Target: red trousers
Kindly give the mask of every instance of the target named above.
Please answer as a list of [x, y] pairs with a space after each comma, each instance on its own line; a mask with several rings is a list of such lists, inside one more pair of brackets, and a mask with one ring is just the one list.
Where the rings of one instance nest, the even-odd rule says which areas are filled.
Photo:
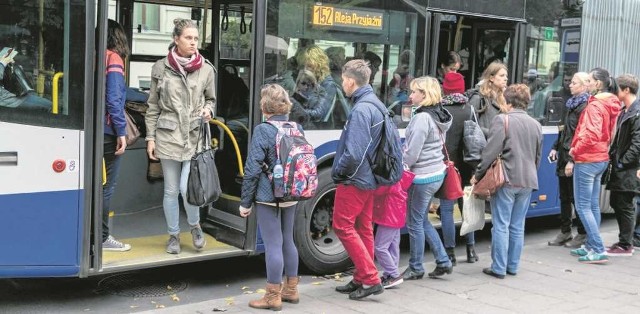
[[374, 263], [374, 242], [372, 216], [374, 195], [374, 191], [362, 190], [354, 186], [338, 184], [336, 189], [333, 216], [333, 227], [336, 234], [341, 241], [355, 266], [355, 269], [353, 277], [355, 282], [367, 285], [375, 285], [380, 283], [378, 272]]

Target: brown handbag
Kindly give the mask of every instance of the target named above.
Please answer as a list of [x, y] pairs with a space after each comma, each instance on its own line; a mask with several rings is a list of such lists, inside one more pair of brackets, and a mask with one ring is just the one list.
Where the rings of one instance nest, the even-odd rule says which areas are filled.
[[[504, 185], [506, 181], [506, 178], [504, 173], [503, 162], [501, 154], [500, 154], [487, 170], [484, 176], [473, 186], [472, 193], [478, 198], [486, 200], [490, 199], [492, 195], [496, 193], [496, 191]], [[504, 120], [505, 124], [505, 141], [507, 136], [508, 124], [508, 115], [506, 115]], [[503, 144], [503, 150], [504, 148], [504, 142]]]
[[140, 132], [134, 120], [129, 113], [125, 110], [124, 111], [126, 122], [126, 129], [127, 135], [126, 133], [125, 139], [127, 143], [127, 147], [132, 145], [137, 141], [140, 136]]

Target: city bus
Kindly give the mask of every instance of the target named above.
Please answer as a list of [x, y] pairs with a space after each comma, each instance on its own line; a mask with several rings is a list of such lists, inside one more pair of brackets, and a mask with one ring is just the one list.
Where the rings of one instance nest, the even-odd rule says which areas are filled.
[[[379, 97], [392, 111], [404, 101], [393, 98], [389, 83], [397, 72], [410, 77], [437, 75], [441, 55], [453, 49], [461, 54], [467, 89], [474, 86], [488, 61], [498, 59], [508, 65], [511, 83], [526, 72], [526, 39], [525, 0], [505, 0], [501, 6], [488, 6], [486, 1], [408, 0], [329, 0], [325, 1], [295, 0], [69, 0], [0, 1], [0, 47], [12, 47], [18, 51], [13, 64], [6, 67], [1, 89], [13, 103], [0, 97], [0, 233], [0, 277], [81, 277], [182, 263], [262, 254], [264, 250], [254, 214], [245, 219], [239, 216], [238, 209], [244, 162], [253, 127], [262, 121], [258, 104], [262, 84], [290, 82], [297, 53], [312, 44], [322, 48], [330, 58], [332, 74], [338, 79], [340, 67], [346, 60], [375, 55], [380, 62], [371, 62], [375, 74], [370, 82]], [[127, 31], [132, 53], [125, 63], [128, 86], [140, 94], [149, 91], [152, 64], [166, 55], [175, 17], [195, 19], [200, 29], [200, 51], [217, 69], [217, 99], [215, 117], [210, 123], [217, 149], [216, 157], [223, 195], [214, 204], [201, 208], [201, 222], [209, 244], [200, 252], [185, 244], [180, 255], [165, 254], [166, 228], [162, 207], [163, 181], [151, 172], [155, 166], [147, 158], [145, 140], [141, 139], [125, 151], [112, 204], [111, 231], [115, 237], [133, 246], [129, 252], [103, 252], [101, 238], [103, 168], [104, 64], [107, 18], [117, 20]], [[305, 133], [318, 158], [319, 184], [315, 198], [298, 203], [294, 235], [302, 263], [313, 273], [328, 274], [347, 269], [351, 262], [331, 227], [335, 186], [331, 179], [330, 171], [338, 139], [351, 104], [337, 93], [330, 113]], [[557, 188], [545, 182], [533, 196], [529, 217], [558, 213]], [[50, 103], [51, 110], [40, 110], [24, 105], [27, 98]], [[398, 113], [394, 119], [401, 131], [411, 118]], [[539, 176], [552, 178], [553, 165], [542, 165]], [[543, 154], [547, 154], [554, 139], [545, 137]]]

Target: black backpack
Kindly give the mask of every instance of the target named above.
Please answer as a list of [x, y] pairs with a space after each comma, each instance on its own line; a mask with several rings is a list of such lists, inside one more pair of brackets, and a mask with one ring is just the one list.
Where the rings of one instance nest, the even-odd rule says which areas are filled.
[[403, 173], [402, 154], [402, 149], [399, 134], [397, 129], [388, 110], [384, 109], [377, 105], [372, 103], [383, 115], [383, 121], [380, 141], [374, 153], [375, 153], [373, 160], [370, 160], [372, 169], [376, 182], [380, 185], [392, 185], [398, 182], [401, 178]]

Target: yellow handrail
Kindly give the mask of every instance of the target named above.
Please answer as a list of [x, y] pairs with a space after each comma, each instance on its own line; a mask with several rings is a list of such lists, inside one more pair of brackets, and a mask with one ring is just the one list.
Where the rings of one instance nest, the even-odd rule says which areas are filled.
[[59, 85], [59, 79], [65, 74], [62, 72], [58, 72], [53, 76], [52, 83], [52, 113], [54, 114], [58, 114], [59, 108], [59, 100], [58, 96], [59, 94], [58, 90], [59, 88], [58, 83]]
[[105, 185], [107, 181], [106, 163], [103, 157], [102, 162], [102, 185]]
[[231, 131], [226, 125], [221, 122], [217, 120], [211, 119], [210, 122], [222, 128], [229, 136], [234, 146], [238, 162], [238, 166], [239, 170], [241, 176], [244, 176], [244, 173], [242, 159], [239, 147], [235, 138]]

